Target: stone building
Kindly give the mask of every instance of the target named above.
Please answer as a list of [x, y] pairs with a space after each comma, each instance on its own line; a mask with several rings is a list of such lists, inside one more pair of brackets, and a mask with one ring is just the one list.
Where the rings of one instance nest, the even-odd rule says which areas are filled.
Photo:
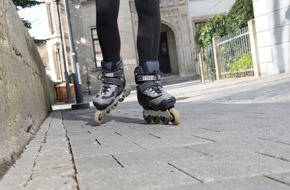
[[[45, 7], [40, 7], [46, 11], [46, 18], [47, 20], [46, 27], [48, 31], [42, 31], [47, 34], [46, 37], [47, 43], [41, 47], [37, 47], [43, 49], [45, 45], [47, 50], [47, 55], [49, 62], [46, 66], [46, 72], [51, 78], [54, 82], [61, 82], [65, 81], [65, 75], [64, 77], [65, 67], [67, 68], [68, 73], [71, 73], [70, 59], [69, 52], [69, 45], [67, 29], [67, 22], [65, 18], [65, 12], [64, 5], [62, 0], [45, 0]], [[42, 56], [42, 60], [47, 58]], [[41, 29], [45, 30], [44, 27]]]
[[[173, 76], [186, 79], [191, 79], [198, 76], [198, 71], [196, 58], [194, 48], [193, 34], [196, 24], [204, 21], [214, 13], [223, 12], [227, 11], [230, 7], [220, 11], [209, 6], [216, 3], [211, 0], [205, 0], [210, 3], [204, 8], [212, 11], [204, 16], [204, 12], [198, 15], [193, 15], [189, 9], [190, 4], [197, 6], [199, 2], [192, 0], [160, 0], [161, 20], [161, 33], [159, 57], [160, 67], [164, 76], [169, 78]], [[82, 83], [83, 91], [87, 90], [87, 82], [90, 81], [93, 89], [98, 88], [100, 81], [96, 79], [100, 71], [100, 64], [102, 56], [96, 31], [96, 25], [95, 0], [69, 0], [72, 27], [78, 59], [80, 75]], [[123, 59], [126, 77], [129, 84], [134, 84], [134, 77], [133, 72], [138, 63], [138, 56], [136, 46], [136, 40], [138, 20], [134, 0], [121, 0], [118, 21], [121, 40], [121, 55]], [[48, 18], [52, 36], [48, 43], [50, 59], [54, 62], [51, 66], [50, 70], [54, 70], [57, 76], [52, 78], [58, 79], [63, 78], [63, 73], [64, 63], [65, 61], [70, 72], [70, 59], [68, 41], [68, 35], [66, 31], [67, 24], [65, 18], [64, 11], [63, 0], [60, 0], [60, 10], [61, 24], [59, 25], [56, 4], [54, 0], [46, 0], [49, 15]], [[59, 26], [63, 27], [63, 31], [65, 51], [63, 54], [61, 48]], [[229, 1], [233, 2], [236, 0], [221, 0], [221, 2]], [[202, 19], [199, 15], [203, 15]]]
[[[162, 26], [159, 58], [161, 70], [165, 76], [191, 77], [197, 74], [194, 64], [193, 47], [193, 36], [190, 18], [188, 8], [188, 0], [164, 0], [160, 1]], [[83, 88], [85, 91], [88, 75], [94, 89], [100, 84], [96, 77], [100, 72], [100, 64], [102, 57], [96, 32], [96, 23], [95, 2], [91, 0], [72, 0], [70, 4], [71, 22], [73, 30], [75, 45], [77, 50], [80, 75], [82, 80]], [[121, 40], [121, 55], [124, 61], [126, 77], [129, 84], [134, 84], [134, 79], [133, 71], [137, 64], [138, 58], [136, 44], [137, 22], [138, 24], [137, 13], [135, 7], [134, 0], [122, 1], [120, 3], [120, 9], [118, 21]], [[58, 17], [57, 12], [56, 3], [51, 0], [46, 1], [48, 7], [49, 21], [52, 36], [48, 43], [49, 55], [52, 61], [59, 64], [52, 64], [50, 70], [54, 70], [57, 76], [52, 78], [59, 80], [63, 74], [64, 62], [62, 57], [65, 57], [66, 62], [68, 69], [70, 64], [68, 50], [63, 55], [61, 48]], [[66, 31], [66, 25], [62, 1], [60, 1], [60, 8], [61, 26], [63, 27], [64, 45], [66, 50], [69, 49], [67, 41], [68, 35]]]

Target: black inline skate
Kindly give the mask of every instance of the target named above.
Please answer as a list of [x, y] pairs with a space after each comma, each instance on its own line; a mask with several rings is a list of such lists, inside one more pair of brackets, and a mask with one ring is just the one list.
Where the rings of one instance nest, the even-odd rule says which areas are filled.
[[97, 124], [101, 123], [105, 115], [110, 113], [111, 109], [115, 109], [118, 104], [118, 102], [122, 102], [130, 93], [131, 89], [130, 87], [126, 86], [126, 83], [124, 73], [123, 64], [122, 60], [120, 60], [116, 62], [108, 62], [102, 61], [101, 66], [102, 64], [102, 71], [100, 79], [102, 83], [101, 87], [98, 93], [93, 101], [93, 103], [97, 110], [94, 119]]
[[165, 91], [161, 85], [160, 81], [160, 77], [159, 62], [157, 61], [147, 61], [145, 62], [141, 62], [138, 67], [136, 67], [134, 72], [135, 76], [135, 80], [137, 89], [137, 96], [139, 104], [144, 108], [143, 113], [144, 120], [148, 123], [151, 123], [152, 121], [157, 124], [161, 121], [165, 124], [167, 124], [170, 122], [175, 125], [178, 125], [180, 121], [180, 117], [178, 111], [174, 107], [175, 101], [176, 103], [176, 98]]

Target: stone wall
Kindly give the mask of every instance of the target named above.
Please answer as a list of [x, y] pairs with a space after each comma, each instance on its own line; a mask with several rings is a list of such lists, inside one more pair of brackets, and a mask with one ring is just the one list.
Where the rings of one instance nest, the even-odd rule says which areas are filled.
[[256, 27], [257, 37], [258, 52], [259, 56], [260, 69], [261, 75], [276, 74], [290, 71], [290, 56], [289, 52], [290, 46], [290, 34], [289, 36], [290, 28], [290, 1], [266, 0], [253, 0]]
[[0, 177], [19, 154], [37, 131], [40, 125], [46, 117], [51, 105], [55, 99], [55, 93], [53, 83], [46, 75], [44, 67], [34, 42], [18, 15], [16, 9], [11, 0], [1, 0], [0, 3], [0, 106]]

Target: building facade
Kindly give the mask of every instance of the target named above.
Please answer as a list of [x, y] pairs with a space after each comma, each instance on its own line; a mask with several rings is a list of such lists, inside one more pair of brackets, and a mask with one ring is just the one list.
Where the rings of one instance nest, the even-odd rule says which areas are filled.
[[290, 31], [290, 1], [264, 0], [253, 0], [254, 11], [255, 19], [257, 42], [258, 56], [261, 75], [276, 74], [290, 71], [290, 54], [288, 53], [290, 48], [290, 37], [289, 33]]
[[44, 52], [44, 48], [46, 48], [46, 56], [42, 56], [43, 61], [44, 60], [48, 59], [48, 63], [45, 62], [46, 66], [46, 72], [54, 82], [61, 82], [65, 81], [65, 72], [71, 73], [71, 68], [69, 52], [69, 42], [67, 30], [67, 22], [65, 18], [65, 12], [64, 5], [62, 0], [45, 0], [46, 11], [47, 15], [47, 25], [48, 31], [46, 31], [47, 35], [46, 40], [46, 44], [38, 47], [39, 51]]
[[[179, 1], [175, 0], [173, 1], [163, 0], [160, 2], [161, 10], [161, 18], [162, 26], [160, 48], [159, 58], [161, 71], [166, 75], [175, 75], [183, 77], [191, 76], [197, 74], [194, 67], [192, 31], [188, 9], [188, 0]], [[83, 1], [77, 2], [73, 1], [71, 5], [71, 9], [72, 21], [79, 60], [83, 70], [87, 70], [91, 73], [90, 77], [92, 84], [97, 81], [95, 77], [96, 77], [100, 68], [100, 62], [102, 58], [96, 33], [95, 22], [95, 5], [94, 1]], [[134, 77], [133, 72], [138, 63], [138, 56], [136, 46], [136, 41], [138, 20], [134, 0], [130, 0], [126, 1], [120, 1], [120, 10], [118, 20], [121, 39], [121, 55], [123, 59], [126, 76], [128, 83], [134, 83]], [[85, 83], [85, 78], [82, 79]]]
[[[188, 0], [160, 0], [161, 20], [161, 33], [159, 55], [160, 69], [164, 76], [172, 76], [193, 78], [199, 74], [196, 54], [194, 48], [194, 32], [197, 24], [204, 21], [215, 13], [228, 11], [230, 7], [223, 7], [221, 8], [213, 7], [209, 13], [192, 14], [191, 7], [196, 7], [200, 1]], [[72, 27], [79, 65], [79, 74], [81, 78], [83, 90], [86, 91], [88, 82], [94, 88], [98, 88], [100, 81], [96, 79], [101, 70], [100, 65], [102, 57], [96, 30], [96, 12], [94, 0], [69, 0]], [[63, 79], [64, 67], [65, 63], [70, 74], [70, 59], [68, 43], [67, 24], [64, 11], [63, 0], [59, 4], [60, 12], [58, 16], [56, 3], [52, 0], [47, 0], [48, 20], [51, 30], [52, 35], [47, 44], [50, 58], [51, 76], [55, 71], [54, 79], [58, 80]], [[126, 77], [128, 84], [134, 84], [134, 76], [133, 72], [138, 63], [138, 56], [136, 46], [136, 42], [138, 19], [134, 0], [121, 0], [118, 21], [121, 40], [121, 55], [123, 59]], [[62, 27], [62, 34], [64, 41], [60, 41], [60, 27]], [[65, 45], [65, 51], [63, 54], [61, 45]], [[223, 1], [234, 1], [235, 0], [220, 0]], [[61, 18], [60, 24], [58, 17]], [[205, 0], [208, 2], [213, 0]]]

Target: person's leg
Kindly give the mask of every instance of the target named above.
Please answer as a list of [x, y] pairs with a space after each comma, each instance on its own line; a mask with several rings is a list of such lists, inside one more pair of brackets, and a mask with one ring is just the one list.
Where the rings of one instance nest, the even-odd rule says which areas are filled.
[[117, 21], [118, 17], [120, 0], [96, 0], [96, 9], [97, 23], [96, 21], [97, 31], [98, 37], [104, 61], [120, 60], [120, 38], [118, 26]]
[[160, 15], [159, 0], [135, 0], [136, 7], [138, 15], [138, 19], [139, 23], [138, 24], [137, 45], [139, 60], [141, 61], [154, 60], [158, 60], [159, 43], [160, 39]]
[[99, 92], [93, 102], [93, 103], [98, 110], [104, 110], [113, 103], [118, 96], [122, 94], [126, 84], [124, 74], [123, 63], [120, 57], [120, 37], [117, 23], [120, 1], [121, 0], [96, 0], [97, 30], [98, 37], [103, 56], [103, 60], [101, 64], [102, 68], [102, 74], [101, 78], [102, 85]]
[[139, 20], [137, 39], [137, 46], [139, 58], [139, 66], [135, 68], [135, 81], [137, 85], [137, 91], [138, 101], [141, 106], [146, 110], [159, 110], [166, 111], [174, 106], [176, 99], [164, 91], [160, 83], [160, 69], [158, 59], [159, 52], [160, 34], [160, 29], [161, 25], [160, 18], [160, 9], [159, 0], [135, 0], [135, 2]]

